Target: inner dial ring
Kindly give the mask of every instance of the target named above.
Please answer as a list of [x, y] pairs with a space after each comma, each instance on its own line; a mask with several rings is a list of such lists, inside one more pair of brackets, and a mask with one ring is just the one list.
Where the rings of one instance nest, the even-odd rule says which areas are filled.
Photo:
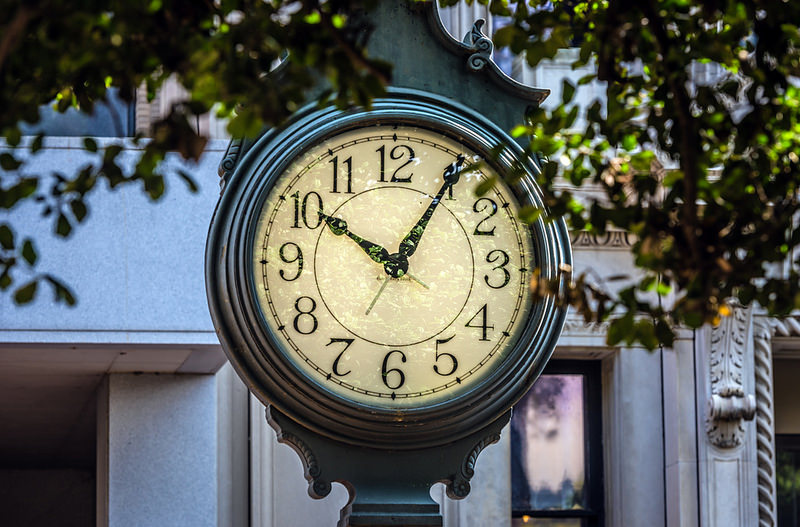
[[[373, 344], [392, 347], [412, 346], [433, 338], [447, 329], [461, 314], [471, 294], [475, 270], [473, 251], [466, 230], [443, 200], [427, 227], [418, 249], [409, 259], [408, 275], [391, 279], [384, 285], [387, 275], [382, 265], [374, 261], [344, 235], [336, 236], [329, 228], [321, 229], [314, 255], [314, 275], [319, 294], [326, 307], [337, 322], [354, 335]], [[381, 245], [390, 253], [395, 253], [400, 241], [416, 218], [409, 217], [409, 202], [415, 203], [411, 210], [424, 210], [433, 197], [417, 189], [393, 185], [368, 189], [343, 202], [331, 215], [345, 221], [351, 231]]]
[[[481, 182], [496, 176], [486, 164], [475, 170], [464, 169], [456, 183], [444, 187], [444, 172], [464, 153], [470, 162], [480, 160], [471, 147], [435, 129], [405, 125], [382, 125], [348, 130], [332, 135], [300, 156], [278, 177], [265, 198], [254, 234], [253, 265], [262, 275], [255, 289], [261, 312], [280, 352], [302, 373], [328, 391], [351, 401], [388, 408], [412, 408], [449, 400], [465, 392], [499, 367], [522, 333], [533, 303], [527, 286], [533, 249], [529, 230], [518, 221], [519, 206], [511, 189], [498, 178], [495, 186], [479, 198], [474, 192]], [[406, 253], [410, 278], [390, 278], [384, 268], [385, 260], [398, 252], [404, 239], [414, 241], [414, 250]], [[420, 237], [411, 234], [440, 190], [444, 192]], [[374, 312], [365, 313], [374, 299]]]

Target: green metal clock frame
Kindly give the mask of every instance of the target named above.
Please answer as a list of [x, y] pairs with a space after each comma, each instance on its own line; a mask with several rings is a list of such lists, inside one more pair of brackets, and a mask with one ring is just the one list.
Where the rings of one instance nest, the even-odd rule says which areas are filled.
[[[251, 260], [255, 219], [273, 182], [297, 157], [326, 138], [354, 128], [398, 124], [427, 128], [459, 141], [491, 163], [498, 174], [507, 176], [520, 167], [525, 172], [509, 186], [521, 204], [545, 209], [542, 197], [533, 177], [540, 169], [502, 129], [466, 106], [417, 90], [394, 88], [368, 110], [344, 111], [312, 105], [297, 113], [287, 125], [262, 136], [237, 165], [223, 192], [210, 230], [207, 248], [207, 277], [209, 304], [218, 335], [235, 369], [259, 399], [317, 434], [349, 445], [396, 450], [411, 450], [447, 444], [462, 438], [503, 415], [529, 389], [551, 355], [563, 326], [566, 310], [548, 297], [536, 302], [513, 350], [478, 386], [446, 402], [406, 409], [391, 409], [349, 400], [333, 393], [297, 370], [280, 349], [279, 340], [266, 324], [255, 297], [255, 273]], [[564, 222], [542, 216], [529, 227], [535, 253], [532, 258], [544, 279], [567, 279], [564, 270], [572, 268], [569, 238]], [[504, 146], [499, 156], [492, 155], [498, 145]]]

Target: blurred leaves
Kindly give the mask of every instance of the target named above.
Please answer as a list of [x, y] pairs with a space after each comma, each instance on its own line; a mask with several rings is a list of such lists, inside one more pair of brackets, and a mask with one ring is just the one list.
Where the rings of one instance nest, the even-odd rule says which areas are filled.
[[[373, 6], [377, 0], [295, 0], [205, 2], [192, 0], [121, 1], [99, 2], [52, 0], [0, 0], [4, 16], [0, 26], [0, 130], [8, 148], [0, 154], [0, 209], [11, 211], [0, 228], [0, 290], [10, 291], [17, 304], [32, 301], [42, 281], [53, 288], [55, 301], [75, 304], [74, 294], [52, 275], [36, 273], [37, 256], [31, 241], [15, 245], [13, 209], [30, 199], [51, 222], [54, 234], [67, 239], [91, 213], [90, 196], [103, 183], [112, 189], [135, 185], [154, 201], [163, 196], [170, 181], [161, 165], [168, 152], [177, 152], [185, 160], [198, 161], [208, 141], [196, 130], [197, 117], [211, 111], [228, 120], [228, 131], [235, 137], [253, 137], [285, 119], [308, 100], [318, 99], [345, 107], [368, 104], [383, 92], [392, 72], [389, 64], [369, 58], [365, 50], [372, 29], [362, 13]], [[129, 149], [120, 142], [83, 138], [88, 162], [73, 174], [42, 172], [31, 162], [47, 143], [44, 133], [23, 141], [21, 125], [38, 123], [40, 108], [49, 104], [56, 112], [77, 111], [90, 114], [99, 106], [109, 107], [111, 91], [124, 102], [132, 103], [141, 92], [151, 101], [167, 78], [176, 78], [188, 95], [175, 103], [147, 134], [128, 139]], [[198, 185], [186, 170], [176, 170], [174, 175], [194, 193]], [[326, 79], [325, 91], [309, 93], [317, 79]]]
[[[798, 185], [800, 181], [800, 89], [796, 80], [800, 71], [800, 4], [789, 2], [698, 1], [678, 2], [667, 0], [579, 2], [522, 0], [505, 2], [510, 24], [494, 36], [496, 45], [524, 55], [531, 66], [554, 57], [559, 48], [572, 47], [582, 76], [577, 87], [564, 80], [561, 100], [554, 108], [537, 110], [513, 134], [530, 137], [529, 151], [547, 156], [539, 182], [544, 189], [548, 210], [567, 217], [572, 229], [598, 236], [617, 229], [634, 235], [633, 254], [637, 272], [620, 288], [589, 271], [573, 278], [570, 287], [558, 289], [558, 281], [535, 283], [539, 293], [556, 295], [562, 303], [574, 306], [588, 323], [609, 323], [608, 344], [639, 344], [649, 348], [672, 343], [675, 328], [715, 324], [730, 314], [729, 303], [758, 303], [772, 315], [783, 315], [800, 308]], [[581, 99], [582, 89], [603, 93], [602, 100]], [[563, 181], [588, 190], [564, 189]]]

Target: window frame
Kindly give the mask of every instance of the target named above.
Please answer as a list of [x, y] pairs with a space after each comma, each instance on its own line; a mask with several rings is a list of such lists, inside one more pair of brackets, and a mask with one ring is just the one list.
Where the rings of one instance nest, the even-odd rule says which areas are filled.
[[521, 518], [527, 516], [531, 518], [549, 518], [580, 519], [582, 527], [599, 527], [604, 525], [604, 486], [603, 463], [601, 363], [595, 360], [570, 360], [556, 359], [549, 362], [541, 375], [576, 374], [583, 376], [583, 388], [584, 449], [585, 471], [586, 509], [552, 510], [521, 510], [512, 508], [511, 514], [512, 518]]

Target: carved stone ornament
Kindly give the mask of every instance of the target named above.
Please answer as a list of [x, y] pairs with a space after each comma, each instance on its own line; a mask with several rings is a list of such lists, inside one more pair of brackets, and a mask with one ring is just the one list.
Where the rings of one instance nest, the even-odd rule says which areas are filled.
[[573, 231], [571, 234], [573, 248], [604, 249], [621, 249], [628, 250], [633, 246], [632, 235], [625, 231], [609, 231], [604, 234], [595, 234], [584, 231]]
[[711, 443], [720, 448], [733, 448], [742, 444], [745, 431], [743, 422], [754, 418], [756, 410], [755, 395], [745, 394], [743, 378], [746, 341], [751, 313], [750, 309], [734, 306], [731, 316], [724, 317], [718, 326], [712, 328], [710, 340], [710, 372], [711, 390], [706, 421], [706, 430]]
[[566, 321], [564, 327], [563, 334], [567, 336], [589, 336], [594, 337], [606, 335], [610, 324], [606, 322], [599, 323], [595, 322], [586, 322], [581, 318], [569, 317]]

